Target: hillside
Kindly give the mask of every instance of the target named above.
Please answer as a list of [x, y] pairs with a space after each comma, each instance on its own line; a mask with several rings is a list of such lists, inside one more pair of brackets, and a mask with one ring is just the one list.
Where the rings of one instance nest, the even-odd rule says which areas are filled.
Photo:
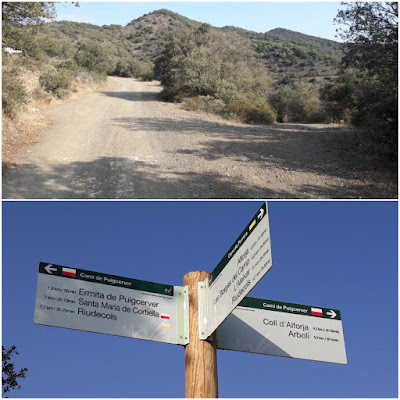
[[[133, 57], [144, 62], [153, 62], [162, 49], [169, 35], [181, 29], [199, 27], [201, 23], [182, 16], [165, 9], [161, 9], [145, 15], [132, 21], [125, 26], [117, 25], [107, 25], [99, 26], [83, 23], [63, 21], [46, 24], [42, 34], [53, 37], [48, 46], [48, 55], [68, 58], [68, 49], [76, 47], [85, 42], [94, 42], [100, 44], [116, 64], [119, 60]], [[214, 31], [229, 38], [231, 35], [240, 36], [255, 58], [260, 60], [266, 68], [275, 83], [289, 83], [294, 81], [317, 82], [331, 81], [337, 73], [337, 67], [341, 57], [341, 47], [340, 43], [303, 34], [284, 29], [278, 28], [265, 33], [258, 33], [234, 27], [212, 28]]]
[[342, 56], [342, 45], [337, 42], [308, 35], [281, 28], [277, 28], [264, 33], [258, 33], [234, 27], [225, 27], [221, 29], [226, 32], [234, 32], [247, 39], [259, 58], [262, 59], [274, 80], [278, 80], [282, 79], [282, 83], [289, 83], [288, 80], [298, 80], [311, 82], [318, 81], [328, 81], [336, 75], [338, 66]]
[[77, 46], [88, 41], [100, 44], [109, 54], [115, 60], [126, 57], [135, 57], [143, 61], [153, 61], [163, 46], [169, 34], [180, 28], [187, 28], [199, 26], [201, 24], [166, 10], [159, 10], [132, 21], [125, 26], [119, 25], [107, 25], [99, 26], [86, 23], [82, 23], [67, 21], [62, 21], [52, 22], [45, 25], [42, 34], [43, 38], [51, 35], [52, 38], [50, 47], [54, 49], [54, 44], [58, 47], [63, 47], [71, 45]]
[[[10, 153], [8, 145], [20, 144], [26, 133], [33, 137], [35, 131], [41, 129], [43, 109], [70, 98], [77, 99], [81, 92], [94, 90], [115, 78], [107, 79], [107, 75], [124, 78], [126, 82], [151, 81], [161, 89], [156, 93], [159, 100], [179, 103], [182, 110], [213, 114], [223, 119], [255, 125], [265, 125], [278, 123], [331, 123], [350, 124], [363, 129], [359, 136], [374, 151], [397, 160], [397, 25], [393, 24], [384, 44], [350, 46], [343, 35], [344, 44], [280, 28], [261, 33], [231, 26], [216, 28], [163, 9], [141, 16], [125, 25], [97, 25], [65, 21], [46, 23], [54, 14], [54, 3], [12, 3], [3, 3], [2, 101], [3, 151]], [[121, 99], [130, 96], [130, 92], [123, 92]], [[389, 13], [389, 26], [394, 17]], [[9, 48], [19, 50], [10, 53]]]

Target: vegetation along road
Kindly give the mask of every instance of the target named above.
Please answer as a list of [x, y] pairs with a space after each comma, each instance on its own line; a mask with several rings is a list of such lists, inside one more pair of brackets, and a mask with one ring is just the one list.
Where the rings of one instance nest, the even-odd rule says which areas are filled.
[[3, 198], [249, 198], [389, 198], [398, 196], [393, 178], [383, 173], [372, 158], [360, 155], [351, 149], [351, 131], [340, 126], [328, 125], [277, 124], [266, 126], [246, 125], [182, 110], [179, 105], [160, 102], [157, 95], [161, 88], [156, 82], [143, 82], [132, 79], [111, 77], [107, 88], [46, 111], [53, 122], [51, 128], [41, 133], [35, 144], [25, 147], [15, 156], [13, 167], [6, 170], [3, 176]]

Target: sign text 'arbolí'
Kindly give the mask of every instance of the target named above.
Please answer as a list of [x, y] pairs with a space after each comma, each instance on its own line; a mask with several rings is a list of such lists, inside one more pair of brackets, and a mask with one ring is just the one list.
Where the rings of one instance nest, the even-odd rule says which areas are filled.
[[[205, 340], [215, 333], [216, 349], [237, 351], [346, 364], [347, 360], [340, 310], [271, 300], [246, 297], [251, 290], [272, 267], [270, 232], [268, 209], [266, 201], [259, 209], [213, 271], [210, 278], [198, 283], [198, 315], [199, 339]], [[168, 285], [41, 262], [39, 265], [34, 320], [38, 324], [155, 341], [183, 345], [189, 344], [189, 298], [188, 287]]]
[[188, 343], [188, 296], [187, 287], [173, 286], [139, 280], [41, 262], [39, 265], [34, 322], [38, 324], [75, 329], [80, 330], [136, 338], [183, 345]]
[[280, 356], [335, 363], [346, 364], [347, 360], [340, 311], [338, 310], [256, 298], [246, 297], [240, 304], [217, 329], [217, 348], [221, 349]]

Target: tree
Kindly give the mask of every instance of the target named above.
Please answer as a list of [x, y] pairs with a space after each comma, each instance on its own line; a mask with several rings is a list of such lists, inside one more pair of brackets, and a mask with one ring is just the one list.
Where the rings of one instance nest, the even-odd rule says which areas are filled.
[[371, 75], [376, 74], [381, 76], [387, 74], [392, 75], [397, 70], [398, 60], [398, 2], [355, 2], [353, 3], [342, 3], [348, 8], [339, 12], [334, 22], [343, 24], [348, 26], [348, 30], [338, 29], [337, 31], [346, 44], [345, 55], [343, 59], [345, 66], [358, 68], [367, 70]]
[[398, 2], [354, 2], [352, 3], [343, 3], [347, 8], [338, 12], [335, 22], [346, 25], [348, 29], [338, 29], [339, 36], [345, 41], [345, 54], [343, 60], [344, 73], [351, 71], [354, 81], [353, 104], [352, 121], [356, 126], [367, 127], [369, 131], [374, 131], [381, 141], [390, 144], [395, 153], [397, 151], [398, 97]]
[[351, 122], [351, 117], [352, 111], [355, 107], [356, 83], [356, 79], [351, 72], [347, 72], [340, 75], [336, 82], [325, 84], [320, 90], [320, 98], [327, 115], [327, 119], [331, 122], [338, 122], [343, 121], [347, 124]]
[[147, 63], [139, 60], [135, 58], [120, 58], [117, 63], [113, 74], [118, 76], [140, 78], [144, 80], [153, 80], [153, 66], [151, 63]]
[[155, 61], [155, 72], [156, 76], [164, 87], [163, 94], [166, 99], [175, 100], [183, 97], [210, 96], [228, 103], [241, 99], [255, 100], [264, 99], [270, 83], [265, 71], [252, 56], [249, 50], [240, 38], [233, 34], [227, 35], [219, 33], [206, 24], [202, 24], [196, 29], [185, 29], [174, 33], [166, 43], [160, 55]]
[[17, 372], [14, 368], [14, 364], [10, 360], [14, 352], [17, 356], [19, 354], [16, 350], [16, 346], [12, 345], [8, 350], [2, 345], [2, 391], [3, 395], [11, 390], [18, 389], [22, 387], [17, 383], [17, 379], [25, 378], [25, 375], [28, 370], [27, 368], [23, 368]]
[[83, 43], [78, 49], [74, 57], [75, 60], [78, 65], [85, 68], [89, 71], [104, 74], [112, 70], [111, 61], [107, 55], [106, 51], [98, 44], [93, 42], [89, 42], [87, 43]]
[[[26, 51], [30, 55], [37, 55], [39, 45], [36, 41], [36, 35], [40, 27], [47, 21], [56, 18], [56, 10], [54, 2], [2, 2], [2, 45]], [[74, 6], [79, 7], [79, 2], [71, 2]]]
[[324, 122], [326, 118], [326, 115], [323, 111], [320, 95], [319, 86], [315, 84], [299, 82], [294, 84], [291, 86], [285, 86], [279, 89], [274, 93], [269, 96], [269, 101], [272, 107], [276, 110], [279, 122]]
[[8, 26], [13, 25], [13, 26], [32, 25], [41, 25], [47, 19], [55, 18], [55, 8], [54, 3], [46, 2], [2, 2], [2, 22]]
[[37, 49], [37, 45], [35, 38], [38, 29], [47, 19], [51, 19], [56, 16], [54, 3], [42, 2], [2, 2], [2, 37], [3, 45], [25, 51], [32, 55], [36, 53]]

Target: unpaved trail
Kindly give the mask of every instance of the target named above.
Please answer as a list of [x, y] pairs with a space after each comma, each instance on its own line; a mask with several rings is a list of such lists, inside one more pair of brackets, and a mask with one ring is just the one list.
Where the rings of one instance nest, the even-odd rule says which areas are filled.
[[52, 127], [40, 134], [36, 144], [24, 148], [13, 158], [14, 167], [6, 170], [3, 176], [3, 199], [79, 199], [199, 198], [397, 198], [397, 180], [392, 173], [386, 172], [373, 160], [359, 155], [349, 147], [349, 134], [343, 127], [325, 125], [278, 124], [270, 126], [252, 126], [231, 122], [182, 110], [177, 105], [164, 103], [157, 100], [160, 85], [128, 79], [112, 77], [108, 89], [84, 95], [81, 99], [47, 110], [46, 114], [53, 120]]

